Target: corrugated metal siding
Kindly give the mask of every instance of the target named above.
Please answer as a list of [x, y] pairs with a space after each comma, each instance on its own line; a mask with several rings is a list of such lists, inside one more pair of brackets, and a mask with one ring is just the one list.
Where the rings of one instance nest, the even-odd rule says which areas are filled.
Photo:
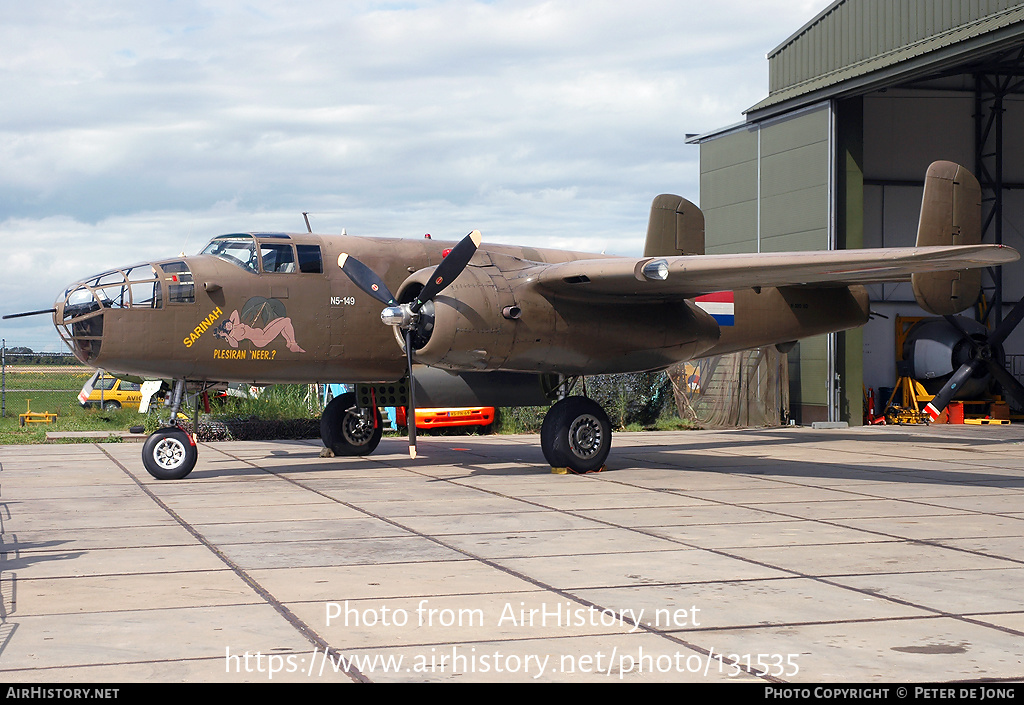
[[741, 130], [702, 144], [700, 150], [701, 190], [701, 208], [705, 215], [706, 254], [729, 254], [757, 251], [757, 151], [758, 143], [756, 130]]
[[830, 114], [828, 109], [820, 109], [761, 127], [760, 200], [760, 252], [770, 252], [829, 249], [829, 147]]
[[[831, 113], [828, 105], [795, 114], [784, 119], [734, 130], [701, 142], [701, 207], [705, 215], [706, 249], [707, 254], [726, 254], [763, 251], [824, 250], [829, 246], [830, 206], [829, 202]], [[827, 381], [829, 368], [827, 336], [819, 336], [801, 341], [797, 350], [790, 357], [791, 405], [825, 407], [828, 403]]]
[[961, 60], [966, 52], [984, 50], [987, 46], [1024, 41], [1024, 5], [966, 26], [947, 31], [935, 36], [855, 63], [775, 91], [747, 112], [756, 113], [788, 100], [804, 98], [809, 102], [816, 102], [838, 93], [847, 82], [873, 80], [894, 83], [906, 72], [925, 68], [940, 61]]
[[829, 245], [830, 113], [826, 107], [748, 129], [741, 129], [701, 144], [701, 205], [706, 221], [706, 250], [708, 254], [718, 254], [827, 249]]
[[[1024, 5], [1023, 0], [841, 0], [830, 7], [769, 54], [769, 92], [773, 93], [862, 61], [904, 48], [942, 33], [976, 23], [986, 31], [1001, 25], [1000, 19], [1009, 20], [1014, 10]], [[994, 23], [983, 23], [990, 18]]]
[[827, 384], [829, 368], [827, 336], [823, 335], [800, 340], [798, 355], [790, 355], [790, 407], [807, 405], [826, 407], [828, 403], [828, 389]]

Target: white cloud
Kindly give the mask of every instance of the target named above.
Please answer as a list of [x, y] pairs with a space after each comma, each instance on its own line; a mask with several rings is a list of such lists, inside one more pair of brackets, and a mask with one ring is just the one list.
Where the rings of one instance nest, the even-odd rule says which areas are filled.
[[670, 190], [697, 199], [697, 148], [683, 144], [684, 135], [730, 124], [767, 93], [766, 53], [829, 3], [825, 0], [722, 0], [717, 3], [642, 0], [626, 3], [603, 0], [445, 0], [322, 2], [251, 1], [126, 3], [95, 0], [85, 2], [8, 3], [0, 30], [0, 87], [6, 97], [0, 125], [0, 235], [10, 255], [0, 289], [7, 311], [47, 306], [65, 283], [114, 264], [173, 254], [190, 227], [193, 252], [216, 231], [302, 229], [301, 210], [311, 210], [316, 228], [383, 235], [457, 237], [476, 226], [499, 241], [634, 253], [639, 250], [651, 197]]

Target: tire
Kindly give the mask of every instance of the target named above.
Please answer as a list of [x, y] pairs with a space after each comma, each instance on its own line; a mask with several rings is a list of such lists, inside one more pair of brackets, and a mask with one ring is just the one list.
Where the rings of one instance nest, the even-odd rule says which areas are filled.
[[563, 399], [554, 405], [546, 414], [541, 430], [541, 445], [545, 458], [553, 468], [565, 467], [576, 473], [586, 473], [598, 471], [603, 468], [611, 447], [611, 427], [607, 416], [601, 407], [591, 399], [576, 396]]
[[109, 412], [114, 412], [120, 409], [121, 407], [120, 403], [116, 401], [112, 400], [110, 401], [106, 401], [103, 405], [103, 410]]
[[379, 410], [374, 409], [374, 424], [367, 423], [363, 416], [356, 411], [355, 394], [350, 392], [334, 398], [325, 408], [321, 418], [321, 438], [325, 446], [333, 451], [336, 456], [359, 456], [371, 454], [376, 448], [383, 434], [383, 424]]
[[142, 455], [145, 468], [155, 478], [161, 480], [172, 480], [184, 478], [192, 471], [197, 460], [197, 449], [190, 436], [180, 429], [175, 427], [161, 429], [151, 434], [145, 442]]

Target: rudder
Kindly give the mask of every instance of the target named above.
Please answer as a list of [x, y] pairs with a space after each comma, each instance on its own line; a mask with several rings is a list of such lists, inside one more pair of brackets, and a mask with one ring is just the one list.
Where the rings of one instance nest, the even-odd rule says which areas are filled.
[[663, 194], [656, 197], [652, 203], [644, 252], [644, 257], [688, 255], [703, 255], [705, 251], [704, 216], [698, 207], [683, 197], [675, 195]]
[[[916, 243], [918, 247], [981, 244], [981, 189], [978, 181], [971, 172], [961, 165], [946, 161], [936, 161], [929, 166], [926, 176]], [[921, 307], [933, 315], [952, 315], [973, 305], [980, 294], [981, 269], [963, 270], [912, 274], [912, 284], [916, 300]]]

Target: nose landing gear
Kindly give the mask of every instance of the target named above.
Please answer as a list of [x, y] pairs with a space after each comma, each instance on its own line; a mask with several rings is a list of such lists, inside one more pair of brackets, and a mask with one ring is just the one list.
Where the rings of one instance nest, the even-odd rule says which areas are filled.
[[194, 438], [176, 425], [177, 414], [183, 399], [186, 382], [184, 379], [175, 381], [170, 404], [171, 412], [170, 425], [150, 434], [143, 447], [142, 457], [145, 468], [155, 478], [161, 480], [171, 480], [184, 478], [191, 472], [197, 461], [197, 449]]

